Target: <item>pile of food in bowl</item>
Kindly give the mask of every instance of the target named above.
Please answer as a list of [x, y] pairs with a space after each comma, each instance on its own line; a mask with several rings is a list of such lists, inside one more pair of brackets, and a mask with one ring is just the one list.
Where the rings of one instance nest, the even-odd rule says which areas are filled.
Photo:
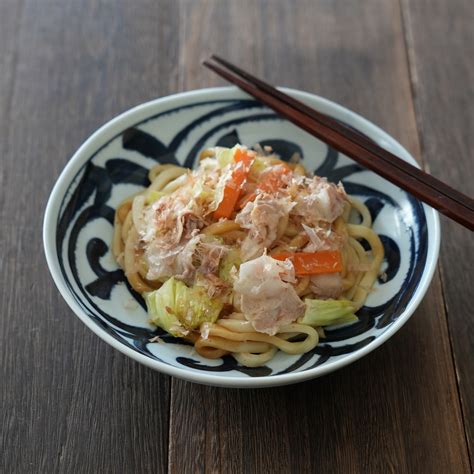
[[[158, 164], [149, 171], [150, 187], [120, 203], [115, 215], [113, 253], [133, 289], [145, 298], [150, 320], [173, 336], [191, 341], [199, 355], [215, 360], [229, 354], [246, 367], [262, 366], [274, 357], [278, 350], [291, 354], [304, 354], [315, 348], [320, 338], [324, 338], [324, 327], [357, 322], [356, 311], [362, 307], [380, 271], [384, 254], [383, 245], [374, 231], [369, 210], [361, 201], [347, 195], [342, 185], [328, 182], [326, 178], [312, 175], [297, 161], [285, 163], [268, 148], [257, 152], [240, 145], [231, 148], [217, 147], [204, 150], [197, 169], [192, 170], [169, 164]], [[367, 251], [362, 245], [361, 238], [370, 244]]]
[[[46, 211], [43, 232], [46, 256], [51, 273], [66, 302], [87, 326], [113, 347], [151, 368], [195, 382], [232, 387], [259, 387], [299, 382], [331, 372], [364, 356], [392, 336], [409, 318], [425, 294], [434, 271], [439, 247], [439, 225], [437, 213], [404, 191], [312, 137], [235, 88], [217, 88], [179, 94], [141, 105], [108, 122], [87, 140], [69, 162], [53, 189]], [[319, 97], [299, 91], [286, 90], [290, 95], [355, 129], [414, 165], [413, 157], [390, 136], [353, 112]]]

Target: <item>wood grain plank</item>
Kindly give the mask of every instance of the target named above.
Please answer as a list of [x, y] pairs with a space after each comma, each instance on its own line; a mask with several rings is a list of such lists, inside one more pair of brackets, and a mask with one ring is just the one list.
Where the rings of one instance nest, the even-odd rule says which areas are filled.
[[[169, 469], [176, 472], [470, 472], [439, 278], [437, 274], [425, 299], [409, 323], [384, 346], [352, 366], [318, 380], [295, 386], [262, 390], [229, 390], [199, 386], [176, 380], [172, 380], [172, 411], [171, 415]], [[393, 134], [418, 158], [420, 154], [399, 6], [397, 1], [329, 2], [313, 1], [232, 2], [228, 1], [182, 2], [181, 24], [184, 32], [181, 44], [181, 66], [185, 71], [180, 84], [185, 89], [224, 83], [201, 67], [199, 61], [213, 52], [226, 57], [272, 82], [313, 91], [337, 101], [361, 113]]]
[[[4, 138], [8, 132], [9, 126], [9, 122], [8, 118], [11, 110], [11, 100], [14, 83], [14, 79], [17, 61], [18, 26], [20, 21], [22, 9], [22, 2], [17, 2], [9, 1], [0, 3], [0, 69], [0, 109], [2, 112], [0, 115], [0, 130], [4, 131]], [[4, 167], [0, 166], [0, 218], [3, 223], [6, 216], [4, 206], [6, 175]], [[8, 149], [5, 137], [0, 143], [0, 156], [4, 157]], [[0, 258], [0, 275], [4, 273], [3, 270], [4, 260]], [[6, 254], [3, 245], [0, 249], [2, 255]], [[0, 238], [0, 246], [5, 243]]]
[[[469, 194], [473, 195], [474, 167], [474, 27], [474, 4], [471, 0], [435, 1], [423, 1], [402, 0], [407, 40], [411, 62], [411, 73], [424, 157], [434, 175], [442, 177], [452, 186]], [[472, 461], [474, 456], [474, 340], [471, 305], [474, 294], [474, 241], [472, 233], [442, 217], [442, 235], [441, 250], [442, 278], [452, 345], [454, 352], [465, 423]]]
[[[26, 0], [21, 15], [15, 0], [0, 1], [0, 58], [16, 56], [3, 65], [0, 80], [0, 144], [4, 144], [1, 165], [4, 181], [1, 204], [2, 214], [0, 292], [0, 307], [1, 427], [0, 472], [165, 472], [167, 464], [169, 397], [169, 379], [130, 360], [102, 342], [75, 317], [63, 301], [49, 276], [43, 254], [41, 238], [42, 217], [48, 195], [60, 171], [77, 147], [97, 127], [123, 110], [159, 95], [175, 92], [177, 71], [173, 58], [178, 48], [177, 26], [178, 8], [172, 0], [156, 3], [152, 0], [80, 1]], [[13, 73], [14, 80], [6, 79]]]
[[[0, 375], [1, 379], [0, 390], [0, 417], [2, 429], [0, 429], [0, 472], [7, 472], [11, 468], [5, 455], [13, 427], [21, 415], [15, 407], [16, 403], [7, 403], [8, 394], [10, 390], [9, 378], [14, 374], [15, 358], [13, 352], [7, 344], [6, 337], [8, 333], [7, 327], [10, 314], [8, 310], [10, 304], [7, 298], [9, 291], [6, 287], [8, 266], [9, 250], [5, 236], [6, 230], [4, 226], [8, 216], [5, 203], [7, 192], [6, 184], [8, 180], [8, 176], [5, 165], [8, 148], [6, 140], [10, 126], [9, 119], [12, 103], [11, 99], [14, 86], [14, 79], [17, 66], [17, 50], [19, 31], [18, 27], [22, 13], [22, 2], [7, 1], [9, 2], [0, 2], [0, 72], [0, 124], [0, 220], [2, 227], [0, 234], [0, 307], [2, 316], [0, 320]], [[14, 412], [7, 414], [7, 409]]]

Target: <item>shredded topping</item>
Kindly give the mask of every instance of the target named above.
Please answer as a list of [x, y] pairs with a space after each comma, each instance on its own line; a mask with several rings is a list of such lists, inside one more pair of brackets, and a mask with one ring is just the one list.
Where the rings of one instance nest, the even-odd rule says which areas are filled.
[[290, 186], [293, 197], [296, 203], [291, 214], [302, 217], [305, 224], [313, 227], [317, 227], [320, 221], [332, 223], [342, 214], [347, 196], [341, 184], [337, 185], [328, 182], [326, 178], [315, 176], [311, 178], [305, 177], [298, 177], [294, 178]]
[[336, 250], [341, 248], [343, 241], [342, 237], [338, 234], [330, 230], [330, 228], [318, 227], [315, 228], [307, 226], [306, 224], [301, 224], [304, 230], [310, 241], [303, 249], [304, 252], [314, 252], [326, 250]]
[[280, 327], [294, 321], [304, 313], [305, 305], [300, 299], [291, 283], [295, 283], [294, 268], [290, 261], [279, 261], [264, 255], [241, 265], [238, 278], [234, 284], [234, 290], [239, 301], [242, 311], [247, 319], [252, 322], [253, 327], [258, 331], [273, 335], [277, 333]]
[[288, 197], [282, 198], [275, 198], [267, 194], [261, 194], [252, 202], [248, 202], [243, 209], [237, 216], [235, 220], [242, 227], [249, 230], [247, 237], [243, 240], [241, 252], [243, 260], [247, 261], [258, 256], [262, 255], [266, 248], [273, 244], [277, 237], [278, 226], [281, 219], [288, 218], [289, 213], [294, 204], [290, 201]]

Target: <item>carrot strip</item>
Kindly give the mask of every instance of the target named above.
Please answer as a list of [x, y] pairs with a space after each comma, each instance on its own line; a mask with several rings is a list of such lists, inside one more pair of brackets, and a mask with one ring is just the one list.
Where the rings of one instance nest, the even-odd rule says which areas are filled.
[[214, 212], [214, 216], [216, 219], [225, 218], [229, 218], [233, 212], [240, 195], [242, 187], [246, 180], [252, 163], [255, 158], [255, 153], [240, 149], [237, 149], [234, 155], [235, 166], [232, 173], [231, 178], [224, 187], [223, 198], [216, 210]]
[[327, 250], [329, 251], [321, 251], [313, 253], [300, 252], [298, 253], [283, 252], [278, 254], [272, 255], [273, 258], [283, 261], [288, 259], [293, 263], [296, 275], [302, 276], [307, 275], [311, 275], [325, 273], [334, 273], [342, 271], [342, 257], [339, 251]]

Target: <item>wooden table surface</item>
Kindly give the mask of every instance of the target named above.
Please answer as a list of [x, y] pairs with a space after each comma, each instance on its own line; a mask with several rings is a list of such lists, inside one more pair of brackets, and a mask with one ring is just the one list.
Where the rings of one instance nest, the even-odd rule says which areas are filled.
[[474, 2], [470, 0], [292, 0], [233, 1], [227, 0], [0, 0], [0, 421], [0, 473], [54, 473], [231, 472], [242, 473], [313, 472], [356, 473], [471, 473], [474, 432], [473, 234], [443, 217], [440, 267], [422, 304], [407, 324], [383, 346], [356, 363], [328, 376], [294, 386], [260, 390], [237, 390], [203, 387], [165, 376], [139, 365], [102, 342], [71, 313], [50, 278], [42, 249], [41, 226], [47, 198], [62, 168], [79, 145], [99, 126], [126, 109], [150, 99], [190, 89], [224, 84], [199, 63], [213, 51], [276, 83], [318, 93], [357, 111], [395, 136], [430, 172], [472, 196], [474, 177]]

